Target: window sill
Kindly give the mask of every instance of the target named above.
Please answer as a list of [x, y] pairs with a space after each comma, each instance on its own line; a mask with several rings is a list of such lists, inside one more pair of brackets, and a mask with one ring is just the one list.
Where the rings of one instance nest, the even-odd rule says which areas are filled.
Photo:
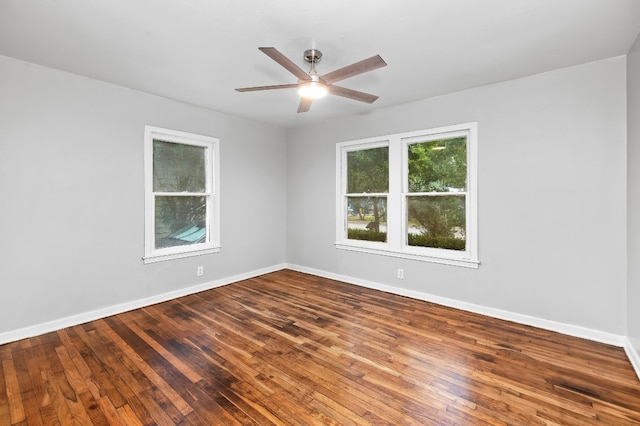
[[144, 264], [149, 264], [178, 259], [198, 256], [210, 254], [220, 252], [220, 247], [213, 247], [215, 248], [210, 248], [185, 252], [165, 254], [146, 256], [142, 258]]
[[434, 263], [475, 269], [479, 269], [479, 261], [460, 257], [450, 257], [420, 254], [401, 252], [377, 247], [357, 245], [345, 242], [336, 242], [335, 245], [336, 249], [351, 251], [366, 253], [385, 256]]

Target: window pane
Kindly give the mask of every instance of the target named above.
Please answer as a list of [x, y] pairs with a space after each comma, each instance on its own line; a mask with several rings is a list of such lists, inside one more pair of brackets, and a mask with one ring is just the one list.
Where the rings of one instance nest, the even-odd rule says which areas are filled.
[[389, 180], [389, 170], [388, 147], [376, 148], [347, 152], [347, 193], [384, 193], [388, 192]]
[[467, 164], [466, 137], [435, 140], [427, 142], [415, 143], [408, 145], [408, 184], [409, 192], [455, 192], [466, 191]]
[[206, 242], [206, 197], [200, 196], [196, 197], [188, 196], [157, 196], [155, 204], [156, 208], [155, 213], [155, 248], [161, 248], [201, 243]]
[[386, 242], [387, 238], [387, 201], [386, 197], [347, 197], [347, 223], [348, 239], [364, 240]]
[[154, 140], [153, 145], [153, 192], [206, 192], [205, 156], [206, 148], [197, 146], [166, 142], [159, 140]]
[[408, 196], [407, 201], [408, 220], [407, 233], [407, 241], [409, 246], [419, 246], [458, 250], [465, 250], [466, 246], [465, 211], [465, 196]]

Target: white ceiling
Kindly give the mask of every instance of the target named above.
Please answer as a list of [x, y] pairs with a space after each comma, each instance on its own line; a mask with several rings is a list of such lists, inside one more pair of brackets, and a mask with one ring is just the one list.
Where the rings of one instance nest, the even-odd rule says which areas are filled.
[[[288, 127], [298, 126], [345, 114], [365, 114], [371, 110], [610, 57], [626, 54], [640, 30], [640, 0], [325, 0], [319, 1], [281, 0], [0, 0], [0, 54], [219, 111]], [[379, 53], [389, 66], [342, 81], [339, 85], [381, 96], [373, 105], [334, 96], [315, 101], [309, 112], [297, 114], [298, 95], [294, 89], [243, 93], [235, 92], [236, 87], [296, 83], [295, 77], [256, 48], [275, 47], [306, 70], [302, 52], [312, 47], [321, 50], [324, 56], [317, 69], [320, 75]]]

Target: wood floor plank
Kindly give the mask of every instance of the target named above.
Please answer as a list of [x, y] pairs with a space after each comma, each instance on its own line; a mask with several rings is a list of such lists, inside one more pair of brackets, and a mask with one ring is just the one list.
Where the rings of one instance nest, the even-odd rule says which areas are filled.
[[[74, 327], [67, 331], [74, 347], [82, 357], [82, 359], [91, 372], [90, 376], [86, 378], [87, 388], [93, 393], [94, 397], [99, 403], [104, 399], [108, 399], [110, 405], [116, 408], [125, 404], [126, 400], [122, 394], [116, 387], [106, 368], [105, 363], [98, 354], [109, 351], [106, 341], [101, 339], [99, 343], [93, 347], [89, 346], [90, 342], [93, 346], [92, 336], [97, 335], [93, 324], [84, 324], [86, 325]], [[88, 333], [85, 328], [89, 329]]]
[[2, 358], [0, 355], [0, 424], [9, 425], [11, 424], [11, 420], [10, 411], [7, 393], [7, 387], [5, 379], [4, 367], [3, 366]]
[[54, 373], [49, 370], [41, 371], [42, 378], [48, 393], [51, 399], [51, 405], [53, 408], [52, 414], [54, 413], [61, 425], [73, 424], [73, 414], [70, 409], [65, 400], [65, 397], [62, 392]]
[[100, 398], [96, 401], [101, 412], [107, 420], [109, 425], [116, 426], [127, 426], [125, 422], [124, 424], [116, 408], [112, 403], [109, 398], [105, 396]]
[[13, 358], [2, 359], [2, 365], [4, 374], [6, 390], [5, 388], [4, 391], [6, 393], [11, 424], [16, 424], [26, 419], [26, 417], [17, 374], [14, 363]]
[[144, 426], [144, 425], [133, 410], [129, 404], [125, 404], [117, 409], [119, 415], [123, 424], [130, 426]]
[[185, 363], [181, 361], [179, 357], [177, 357], [172, 353], [161, 345], [158, 341], [154, 340], [151, 334], [142, 330], [134, 324], [129, 324], [129, 328], [133, 331], [143, 340], [148, 344], [170, 363], [180, 371], [195, 384], [203, 378], [196, 373]]
[[149, 380], [154, 386], [158, 388], [171, 403], [179, 410], [182, 415], [186, 415], [193, 411], [192, 407], [148, 364], [136, 353], [134, 349], [128, 344], [112, 329], [109, 328], [105, 330], [106, 335], [110, 338], [122, 349], [124, 353]]
[[25, 419], [29, 425], [42, 425], [43, 423], [40, 411], [40, 406], [38, 402], [38, 397], [34, 388], [33, 383], [25, 357], [25, 352], [32, 348], [17, 350], [13, 354], [14, 365], [17, 373], [22, 402], [25, 414]]
[[623, 349], [535, 328], [297, 272], [284, 270], [25, 340], [0, 346], [0, 425], [46, 424], [145, 425], [161, 424], [198, 425], [511, 425], [640, 426], [640, 383]]
[[45, 352], [47, 349], [44, 345], [38, 344], [33, 346], [30, 350], [25, 351], [24, 355], [34, 392], [34, 398], [36, 399], [37, 405], [41, 408], [50, 404], [51, 400], [42, 380], [41, 371], [50, 370], [51, 368], [47, 360]]

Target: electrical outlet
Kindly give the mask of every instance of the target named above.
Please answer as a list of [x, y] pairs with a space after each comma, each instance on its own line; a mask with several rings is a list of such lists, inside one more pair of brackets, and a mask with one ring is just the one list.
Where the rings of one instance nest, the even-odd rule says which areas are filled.
[[203, 276], [204, 272], [204, 267], [202, 266], [198, 266], [197, 269], [196, 275], [199, 276]]
[[398, 270], [397, 268], [397, 278], [400, 279], [404, 279], [404, 270], [399, 268]]

